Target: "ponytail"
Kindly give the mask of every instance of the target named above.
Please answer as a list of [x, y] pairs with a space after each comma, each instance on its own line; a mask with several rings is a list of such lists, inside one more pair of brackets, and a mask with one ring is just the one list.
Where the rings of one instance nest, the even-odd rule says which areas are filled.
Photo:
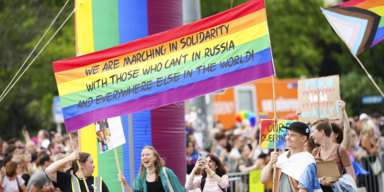
[[[79, 152], [79, 163], [86, 163], [87, 159], [91, 156], [89, 153]], [[78, 161], [72, 161], [72, 164], [70, 169], [66, 170], [66, 173], [71, 173], [72, 170], [74, 175], [79, 169], [77, 162]]]

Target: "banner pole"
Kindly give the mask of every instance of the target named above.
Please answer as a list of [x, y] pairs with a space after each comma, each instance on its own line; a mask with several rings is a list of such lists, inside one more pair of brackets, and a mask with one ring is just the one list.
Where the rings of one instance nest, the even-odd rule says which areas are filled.
[[[76, 160], [77, 164], [79, 168], [82, 179], [86, 188], [87, 192], [89, 192], [89, 190], [88, 186], [86, 182], [86, 180], [82, 171], [80, 164], [78, 160]], [[71, 132], [70, 131], [69, 136], [72, 146], [73, 151], [75, 151], [75, 149], [73, 141], [71, 136]]]
[[[119, 162], [118, 154], [116, 148], [114, 148], [114, 151], [117, 165], [119, 174], [122, 174]], [[124, 186], [122, 182], [121, 181], [122, 191], [123, 192], [125, 192]]]
[[[274, 134], [274, 152], [278, 151], [277, 150], [277, 144], [276, 140], [277, 136], [276, 135], [276, 126], [277, 122], [276, 115], [276, 102], [275, 87], [275, 83], [274, 76], [272, 76], [273, 93], [273, 98], [274, 114], [274, 124], [273, 128]], [[275, 184], [276, 180], [275, 182], [276, 176], [276, 163], [274, 163], [273, 168], [273, 187], [272, 192], [275, 192]]]
[[135, 168], [134, 163], [134, 155], [133, 138], [133, 119], [132, 114], [128, 114], [128, 118], [129, 136], [129, 149], [131, 161], [130, 166], [130, 175], [131, 185], [132, 187], [134, 182], [135, 176], [134, 178], [135, 174], [134, 169]]
[[[364, 66], [358, 58], [353, 52], [352, 50], [345, 41], [344, 38], [340, 35], [339, 35], [342, 40], [346, 46], [347, 46], [351, 53], [355, 58], [363, 69], [369, 78], [375, 86], [382, 96], [384, 99], [384, 95], [383, 93], [379, 87], [373, 79], [371, 75], [368, 72]], [[337, 34], [341, 34], [339, 32], [332, 22], [328, 17], [326, 13], [321, 9], [324, 15], [333, 28], [337, 33]]]

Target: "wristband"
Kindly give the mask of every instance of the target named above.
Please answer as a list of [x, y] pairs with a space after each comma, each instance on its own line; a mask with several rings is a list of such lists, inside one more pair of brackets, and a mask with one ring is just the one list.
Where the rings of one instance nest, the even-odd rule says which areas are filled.
[[256, 169], [257, 169], [257, 165], [253, 165], [253, 168]]
[[213, 172], [209, 175], [212, 176], [216, 173], [213, 171], [211, 171]]

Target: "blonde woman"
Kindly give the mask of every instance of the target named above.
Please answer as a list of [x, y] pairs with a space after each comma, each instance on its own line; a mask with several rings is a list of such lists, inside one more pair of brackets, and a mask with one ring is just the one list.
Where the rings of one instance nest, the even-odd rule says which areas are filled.
[[368, 121], [362, 125], [362, 135], [363, 133], [362, 139], [360, 144], [362, 148], [366, 150], [368, 154], [376, 154], [380, 152], [379, 146], [381, 142], [381, 137], [376, 141], [373, 139], [374, 135], [374, 125], [372, 121], [370, 120]]
[[12, 160], [13, 161], [14, 161], [18, 164], [19, 174], [18, 174], [25, 182], [26, 187], [28, 184], [29, 179], [30, 179], [32, 174], [33, 174], [31, 170], [28, 170], [28, 164], [25, 160], [23, 155], [15, 155]]
[[[165, 164], [164, 160], [160, 157], [155, 148], [151, 146], [146, 146], [142, 149], [141, 158], [141, 162], [140, 171], [135, 180], [133, 186], [133, 192], [171, 192], [171, 188], [176, 192], [185, 191], [185, 190], [179, 179], [177, 177], [171, 169], [165, 168]], [[124, 178], [123, 180], [124, 184], [127, 191], [131, 191], [129, 187]], [[168, 184], [168, 180], [171, 185], [170, 187]], [[120, 176], [119, 179], [120, 180], [122, 176]]]
[[[53, 162], [56, 162], [67, 157], [65, 154], [61, 153], [57, 154], [56, 154], [53, 159]], [[63, 166], [58, 169], [58, 171], [64, 172], [71, 167], [71, 163], [70, 165], [71, 162], [69, 162], [63, 165]]]

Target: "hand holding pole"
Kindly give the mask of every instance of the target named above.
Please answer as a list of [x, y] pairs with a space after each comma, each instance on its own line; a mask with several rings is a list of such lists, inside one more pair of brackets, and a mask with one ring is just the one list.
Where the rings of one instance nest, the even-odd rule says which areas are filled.
[[[87, 192], [89, 192], [89, 190], [88, 186], [86, 182], [86, 180], [82, 171], [80, 164], [78, 160], [76, 160], [77, 162], [77, 164], [79, 168], [82, 179], [86, 188]], [[75, 151], [75, 149], [73, 141], [71, 135], [71, 133], [69, 133], [69, 136], [71, 143], [73, 151]]]

